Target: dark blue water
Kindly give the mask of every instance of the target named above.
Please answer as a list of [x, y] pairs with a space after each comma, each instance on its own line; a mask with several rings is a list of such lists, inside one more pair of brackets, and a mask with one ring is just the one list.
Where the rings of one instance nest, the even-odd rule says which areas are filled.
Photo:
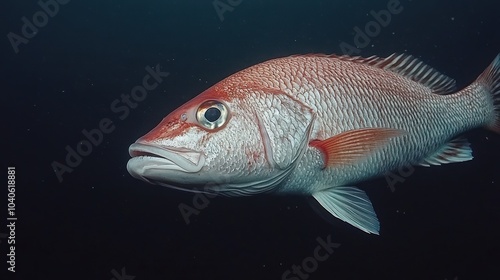
[[[153, 127], [169, 112], [223, 78], [239, 70], [271, 58], [304, 53], [343, 53], [349, 44], [357, 54], [386, 56], [394, 52], [405, 52], [416, 56], [456, 80], [460, 88], [474, 80], [500, 51], [499, 6], [495, 1], [448, 1], [428, 2], [403, 0], [398, 4], [393, 1], [226, 1], [212, 1], [63, 1], [48, 8], [49, 16], [36, 1], [4, 0], [0, 5], [1, 50], [0, 71], [4, 132], [2, 163], [6, 175], [8, 166], [16, 166], [16, 186], [15, 273], [8, 272], [7, 255], [11, 249], [6, 237], [7, 187], [2, 188], [0, 244], [2, 279], [169, 279], [497, 279], [500, 275], [500, 205], [500, 136], [478, 129], [465, 134], [472, 144], [475, 159], [469, 162], [429, 168], [417, 168], [391, 191], [384, 177], [359, 184], [370, 196], [381, 223], [381, 236], [368, 235], [341, 222], [326, 222], [312, 210], [304, 197], [269, 196], [209, 199], [187, 225], [179, 210], [181, 204], [192, 206], [194, 195], [147, 184], [132, 178], [126, 171], [129, 145]], [[143, 82], [147, 66], [157, 66], [169, 74], [137, 102], [129, 103], [121, 97]], [[85, 138], [83, 130], [90, 131], [107, 131], [80, 160], [73, 158], [71, 168], [66, 163], [67, 149], [75, 149]], [[59, 179], [54, 171], [54, 161], [68, 167]], [[392, 9], [391, 18], [375, 19], [373, 13]], [[328, 240], [338, 245], [331, 251], [321, 247], [315, 257], [316, 248]], [[354, 28], [370, 33], [363, 40]]]

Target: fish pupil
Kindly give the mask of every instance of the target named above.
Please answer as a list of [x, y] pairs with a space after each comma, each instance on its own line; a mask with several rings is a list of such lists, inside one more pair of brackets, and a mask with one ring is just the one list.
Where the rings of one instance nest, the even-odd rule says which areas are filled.
[[212, 108], [207, 109], [204, 115], [207, 121], [211, 122], [215, 122], [216, 121], [220, 118], [221, 114], [221, 111], [217, 108], [212, 107]]

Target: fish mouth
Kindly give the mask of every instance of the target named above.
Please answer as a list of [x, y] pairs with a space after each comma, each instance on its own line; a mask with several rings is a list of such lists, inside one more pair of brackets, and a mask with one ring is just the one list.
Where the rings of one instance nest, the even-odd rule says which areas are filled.
[[151, 144], [134, 143], [129, 148], [129, 153], [132, 158], [127, 162], [127, 169], [130, 174], [137, 179], [141, 179], [150, 183], [183, 181], [185, 175], [198, 172], [203, 168], [206, 158], [204, 154], [200, 152], [185, 148], [167, 147]]

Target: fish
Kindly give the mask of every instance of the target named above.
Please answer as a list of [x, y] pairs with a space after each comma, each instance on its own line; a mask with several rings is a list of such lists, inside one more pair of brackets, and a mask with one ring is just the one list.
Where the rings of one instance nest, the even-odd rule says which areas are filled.
[[247, 196], [261, 194], [282, 194], [312, 197], [329, 214], [369, 234], [380, 234], [380, 224], [373, 206], [365, 191], [355, 186], [360, 182], [385, 174], [403, 166], [432, 166], [473, 160], [470, 144], [463, 134], [472, 128], [483, 127], [500, 134], [500, 53], [471, 85], [457, 91], [455, 81], [413, 56], [396, 53], [386, 57], [368, 57], [316, 54], [296, 55], [268, 60], [237, 72], [218, 82], [170, 113], [155, 127], [130, 146], [127, 170], [135, 178], [154, 184], [185, 191], [230, 196]]

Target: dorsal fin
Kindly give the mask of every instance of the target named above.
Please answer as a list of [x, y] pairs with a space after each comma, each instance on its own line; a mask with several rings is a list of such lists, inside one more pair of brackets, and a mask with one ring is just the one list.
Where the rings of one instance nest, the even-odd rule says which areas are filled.
[[376, 56], [371, 56], [366, 58], [358, 56], [351, 56], [343, 55], [341, 56], [335, 55], [311, 54], [303, 55], [311, 57], [311, 56], [335, 58], [346, 61], [351, 61], [357, 63], [366, 64], [375, 67], [393, 72], [408, 78], [431, 89], [433, 93], [440, 94], [446, 94], [454, 92], [455, 88], [455, 80], [450, 78], [424, 63], [419, 59], [407, 54], [397, 54], [395, 53], [385, 58], [381, 58]]

